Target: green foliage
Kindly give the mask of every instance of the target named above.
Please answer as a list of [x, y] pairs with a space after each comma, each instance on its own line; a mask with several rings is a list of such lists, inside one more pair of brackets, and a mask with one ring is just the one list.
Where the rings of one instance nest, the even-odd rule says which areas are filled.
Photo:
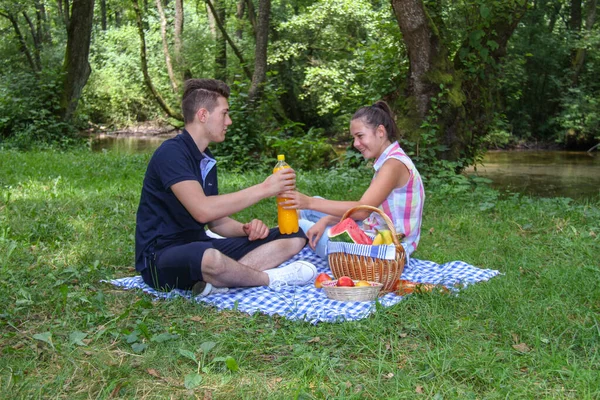
[[[311, 113], [316, 113], [320, 118], [311, 120], [311, 125], [324, 128], [336, 134], [346, 131], [349, 118], [357, 108], [379, 99], [385, 94], [396, 89], [401, 72], [407, 69], [406, 57], [403, 52], [397, 24], [388, 6], [374, 6], [368, 1], [327, 0], [315, 2], [279, 23], [276, 28], [278, 38], [270, 47], [269, 64], [291, 65], [291, 77], [299, 87], [296, 107], [308, 108]], [[336, 120], [337, 115], [343, 117]]]
[[98, 32], [92, 44], [90, 59], [92, 70], [88, 83], [85, 88], [81, 106], [82, 112], [86, 113], [95, 123], [122, 126], [126, 126], [138, 121], [144, 121], [160, 117], [157, 105], [148, 101], [149, 95], [143, 80], [140, 63], [139, 38], [135, 25], [125, 25], [105, 32]]
[[[248, 90], [250, 85], [249, 81], [236, 81], [231, 86], [231, 94], [229, 98], [230, 116], [233, 122], [228, 128], [225, 142], [210, 146], [213, 153], [219, 157], [220, 162], [227, 170], [258, 169], [268, 170], [272, 163], [264, 153], [266, 132], [276, 129], [277, 124], [269, 100], [262, 99], [253, 104], [248, 103]], [[265, 94], [274, 95], [271, 91], [272, 87], [268, 82], [265, 87]]]
[[288, 163], [292, 165], [294, 169], [305, 170], [310, 170], [320, 168], [329, 168], [336, 160], [336, 154], [334, 149], [316, 129], [310, 129], [307, 133], [300, 136], [289, 135], [283, 128], [274, 132], [266, 137], [266, 143], [268, 150], [267, 155], [275, 159], [277, 154], [284, 154]]
[[562, 96], [561, 103], [562, 111], [554, 120], [560, 128], [555, 136], [556, 141], [574, 147], [590, 147], [600, 139], [600, 101], [598, 97], [580, 88], [569, 88], [568, 92]]
[[[234, 86], [233, 107], [234, 123], [224, 144], [216, 149], [232, 169], [269, 165], [278, 150], [294, 156], [300, 166], [330, 167], [335, 159], [326, 144], [347, 141], [348, 120], [356, 109], [382, 98], [400, 98], [395, 104], [401, 118], [409, 120], [412, 100], [407, 98], [408, 55], [389, 1], [301, 0], [273, 2], [268, 52], [269, 78], [261, 104], [248, 105], [243, 94], [249, 87], [249, 80], [242, 72], [240, 61], [231, 48], [227, 48], [227, 82]], [[425, 79], [446, 89], [443, 104], [434, 105], [431, 116], [441, 108], [456, 110], [457, 129], [466, 133], [454, 143], [466, 143], [457, 168], [478, 158], [484, 148], [506, 146], [522, 140], [538, 140], [582, 147], [597, 143], [600, 58], [596, 50], [600, 45], [599, 24], [576, 33], [568, 27], [569, 1], [539, 1], [529, 8], [509, 42], [506, 56], [496, 61], [505, 28], [513, 22], [515, 8], [525, 3], [521, 0], [423, 1], [424, 5], [448, 57]], [[139, 40], [130, 4], [108, 0], [108, 29], [100, 29], [99, 5], [96, 1], [90, 60], [92, 72], [79, 103], [75, 121], [65, 125], [57, 116], [61, 79], [58, 72], [63, 64], [66, 30], [56, 3], [45, 4], [46, 21], [39, 20], [44, 33], [37, 52], [33, 34], [38, 28], [35, 1], [16, 2], [1, 1], [0, 10], [14, 14], [32, 57], [39, 55], [41, 71], [33, 72], [8, 18], [0, 15], [0, 136], [4, 145], [21, 148], [80, 145], [73, 133], [87, 128], [89, 124], [118, 129], [149, 120], [164, 124], [166, 117], [144, 82], [140, 67]], [[183, 52], [181, 60], [175, 58], [173, 30], [174, 2], [164, 3], [167, 20], [167, 40], [179, 88], [174, 90], [167, 75], [158, 12], [151, 1], [143, 9], [149, 72], [155, 87], [170, 106], [178, 109], [184, 70], [194, 77], [214, 77], [216, 40], [203, 3], [184, 2], [185, 28], [182, 34]], [[451, 118], [448, 113], [404, 124], [411, 142], [407, 144], [424, 170], [441, 168], [433, 152], [443, 151], [434, 138], [442, 136]], [[253, 30], [246, 13], [240, 20], [235, 16], [237, 1], [224, 1], [227, 31], [252, 71], [255, 46]], [[575, 80], [574, 65], [577, 56], [585, 61]], [[347, 165], [363, 163], [353, 154], [348, 152]], [[589, 13], [584, 2], [583, 21]], [[317, 149], [314, 156], [306, 149]], [[33, 22], [28, 24], [23, 13]], [[295, 143], [303, 143], [297, 151]]]
[[[568, 4], [564, 2], [542, 2], [526, 14], [521, 27], [516, 32], [511, 42], [504, 78], [501, 83], [502, 92], [506, 100], [506, 114], [509, 122], [514, 129], [512, 134], [520, 139], [531, 139], [549, 142], [558, 142], [567, 146], [581, 148], [592, 143], [599, 134], [598, 125], [597, 100], [600, 89], [598, 84], [597, 73], [600, 63], [596, 49], [600, 43], [600, 36], [597, 23], [590, 31], [575, 32], [570, 29], [564, 15], [568, 13]], [[578, 49], [586, 49], [585, 60], [577, 84], [573, 82], [573, 63]], [[584, 21], [588, 9], [584, 7]]]
[[46, 70], [44, 74], [39, 77], [25, 71], [11, 73], [11, 79], [2, 80], [0, 87], [0, 142], [2, 146], [23, 149], [30, 149], [36, 147], [56, 146], [61, 148], [81, 145], [82, 141], [75, 134], [75, 126], [63, 122], [58, 115], [59, 105], [59, 99], [57, 95], [61, 90], [61, 75], [54, 71]]

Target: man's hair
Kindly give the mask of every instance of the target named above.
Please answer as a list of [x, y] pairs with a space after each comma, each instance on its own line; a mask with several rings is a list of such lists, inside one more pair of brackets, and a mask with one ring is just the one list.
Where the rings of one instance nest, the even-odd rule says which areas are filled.
[[211, 113], [217, 105], [218, 98], [222, 96], [227, 99], [230, 93], [230, 88], [222, 81], [214, 79], [190, 79], [185, 81], [184, 92], [182, 99], [182, 110], [185, 124], [193, 121], [196, 113], [200, 108], [205, 108]]

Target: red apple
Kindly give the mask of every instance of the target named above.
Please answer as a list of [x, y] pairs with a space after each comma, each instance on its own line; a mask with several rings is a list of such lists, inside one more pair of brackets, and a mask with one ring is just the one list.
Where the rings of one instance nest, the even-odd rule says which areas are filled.
[[343, 277], [338, 278], [337, 282], [337, 286], [340, 287], [354, 287], [355, 285], [353, 281], [350, 277], [346, 276], [341, 276]]
[[332, 281], [332, 279], [327, 273], [323, 272], [323, 273], [318, 274], [315, 280], [314, 285], [317, 288], [322, 288], [322, 284], [323, 282]]

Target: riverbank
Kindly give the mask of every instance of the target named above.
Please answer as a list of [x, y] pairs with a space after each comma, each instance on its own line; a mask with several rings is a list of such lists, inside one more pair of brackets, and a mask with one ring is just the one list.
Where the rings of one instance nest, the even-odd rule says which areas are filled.
[[[484, 186], [450, 186], [443, 183], [428, 189], [421, 240], [415, 257], [439, 262], [463, 260], [479, 267], [499, 270], [503, 275], [462, 290], [458, 296], [436, 294], [412, 295], [391, 308], [378, 308], [374, 315], [358, 322], [314, 325], [289, 321], [284, 318], [225, 311], [181, 300], [154, 302], [145, 293], [120, 291], [101, 280], [134, 275], [133, 254], [136, 206], [148, 156], [107, 152], [20, 152], [0, 151], [0, 222], [0, 328], [0, 395], [4, 398], [38, 397], [211, 398], [284, 398], [400, 398], [442, 397], [446, 399], [483, 398], [595, 398], [599, 397], [600, 363], [598, 340], [600, 254], [600, 203], [512, 196], [504, 198]], [[345, 171], [327, 171], [298, 176], [299, 190], [333, 199], [357, 195], [371, 178]], [[252, 172], [243, 175], [220, 173], [220, 189], [226, 193], [261, 181], [264, 177]], [[243, 221], [258, 217], [273, 225], [277, 217], [273, 200], [266, 200], [236, 216]], [[186, 375], [199, 373], [201, 382], [195, 389], [186, 389]], [[226, 366], [228, 356], [240, 367], [235, 372]]]

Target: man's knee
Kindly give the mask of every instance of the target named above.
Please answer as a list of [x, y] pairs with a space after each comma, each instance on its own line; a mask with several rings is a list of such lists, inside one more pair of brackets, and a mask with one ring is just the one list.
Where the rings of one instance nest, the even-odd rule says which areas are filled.
[[293, 255], [297, 253], [306, 245], [307, 241], [308, 240], [302, 237], [296, 237], [294, 238], [290, 238], [289, 249], [291, 250], [292, 254]]
[[201, 264], [201, 268], [203, 276], [206, 277], [218, 276], [224, 272], [226, 267], [226, 257], [219, 251], [215, 249], [207, 249], [204, 253]]

